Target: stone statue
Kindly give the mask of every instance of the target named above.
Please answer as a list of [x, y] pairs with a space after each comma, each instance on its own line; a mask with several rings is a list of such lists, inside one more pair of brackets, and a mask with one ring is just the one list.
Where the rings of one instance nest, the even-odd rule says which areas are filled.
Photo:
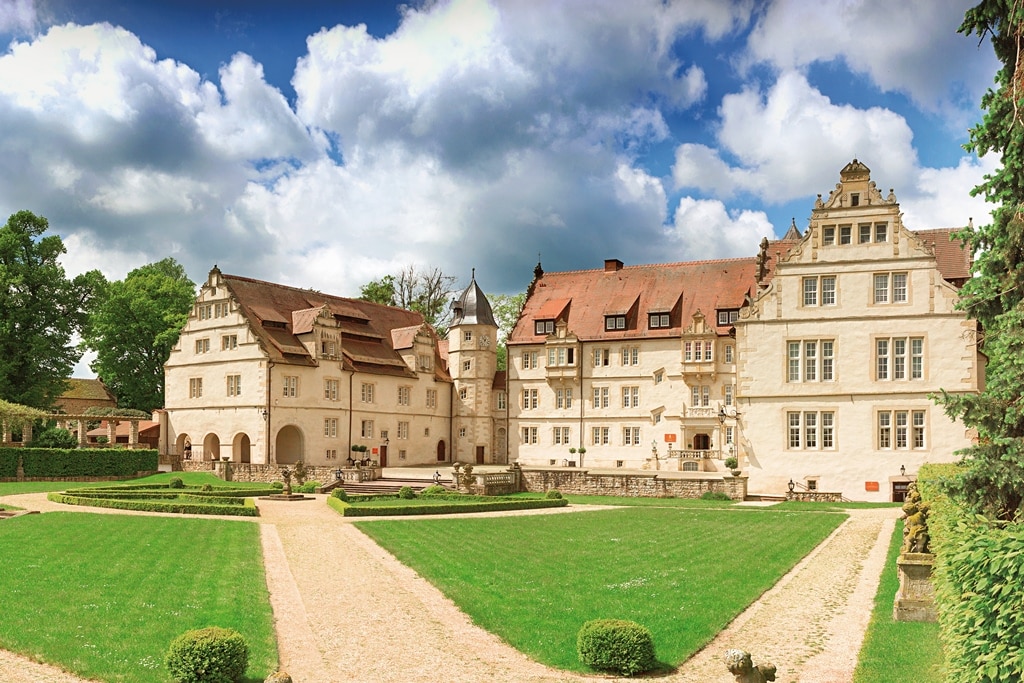
[[901, 552], [908, 553], [929, 553], [929, 538], [927, 520], [930, 504], [923, 501], [916, 483], [912, 482], [908, 487], [908, 492], [903, 506], [904, 534]]
[[735, 683], [768, 683], [776, 680], [776, 667], [770, 663], [760, 664], [755, 667], [752, 662], [752, 658], [750, 654], [742, 650], [736, 649], [728, 649], [725, 654], [724, 658], [727, 668], [735, 677]]
[[292, 473], [289, 468], [285, 467], [286, 468], [282, 468], [281, 472], [284, 482], [284, 495], [292, 495], [291, 486], [291, 481]]

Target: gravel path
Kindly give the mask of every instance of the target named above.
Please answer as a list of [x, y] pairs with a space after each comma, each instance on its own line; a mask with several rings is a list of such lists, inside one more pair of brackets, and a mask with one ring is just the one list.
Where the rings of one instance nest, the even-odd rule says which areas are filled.
[[[553, 670], [530, 660], [488, 632], [478, 628], [437, 589], [388, 554], [324, 504], [322, 495], [315, 500], [296, 502], [260, 501], [260, 519], [224, 518], [260, 523], [263, 553], [283, 668], [299, 683], [324, 683], [342, 680], [415, 682], [445, 680], [467, 682], [511, 681], [537, 683], [600, 679]], [[661, 680], [684, 683], [733, 683], [722, 662], [722, 652], [733, 646], [753, 652], [755, 663], [770, 660], [779, 667], [778, 683], [849, 683], [870, 614], [891, 531], [899, 509], [851, 510], [850, 519], [697, 655]], [[80, 683], [84, 680], [0, 650], [0, 683]], [[48, 502], [42, 493], [5, 498], [9, 504], [44, 511], [69, 508]], [[509, 514], [553, 514], [572, 510], [563, 508]], [[4, 678], [9, 671], [20, 671], [18, 678]], [[90, 512], [121, 513], [91, 508]]]

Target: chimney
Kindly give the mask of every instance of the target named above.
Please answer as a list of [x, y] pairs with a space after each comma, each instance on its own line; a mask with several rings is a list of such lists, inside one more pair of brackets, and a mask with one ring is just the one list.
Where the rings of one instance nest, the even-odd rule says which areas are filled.
[[606, 273], [615, 272], [620, 271], [623, 267], [623, 262], [617, 259], [606, 259], [604, 263], [604, 269]]

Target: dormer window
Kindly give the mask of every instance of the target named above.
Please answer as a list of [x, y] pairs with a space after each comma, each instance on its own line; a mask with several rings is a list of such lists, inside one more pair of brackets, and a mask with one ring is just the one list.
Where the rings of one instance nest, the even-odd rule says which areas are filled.
[[667, 313], [651, 313], [649, 316], [649, 329], [667, 328], [670, 327], [670, 315]]
[[612, 315], [610, 316], [605, 316], [605, 330], [622, 330], [626, 329], [626, 315]]
[[546, 334], [552, 334], [554, 331], [554, 320], [535, 320], [535, 334], [539, 335]]
[[731, 325], [738, 319], [739, 311], [738, 309], [729, 309], [725, 310], [720, 310], [717, 312], [718, 318], [718, 325], [721, 326]]
[[851, 201], [851, 207], [855, 207], [859, 206], [860, 202], [860, 193], [851, 193], [850, 197]]

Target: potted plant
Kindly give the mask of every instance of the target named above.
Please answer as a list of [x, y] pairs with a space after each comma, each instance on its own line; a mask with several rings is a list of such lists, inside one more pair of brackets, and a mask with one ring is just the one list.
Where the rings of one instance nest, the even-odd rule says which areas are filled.
[[724, 462], [725, 467], [730, 470], [733, 476], [739, 476], [741, 472], [738, 466], [738, 460], [735, 456], [731, 456], [726, 458]]

